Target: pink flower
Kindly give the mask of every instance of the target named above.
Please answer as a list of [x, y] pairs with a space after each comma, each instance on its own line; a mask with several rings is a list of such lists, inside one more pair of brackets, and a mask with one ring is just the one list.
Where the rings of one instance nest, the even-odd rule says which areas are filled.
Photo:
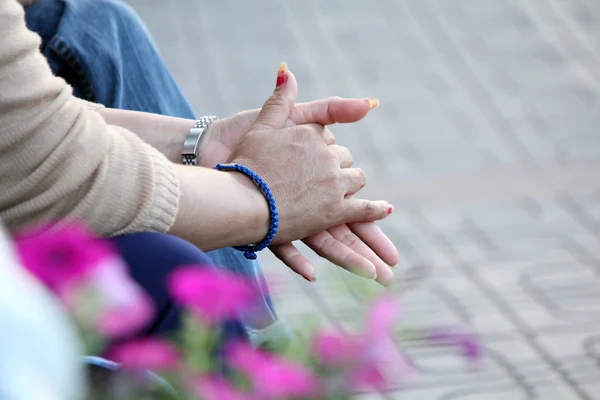
[[400, 303], [398, 299], [391, 296], [384, 296], [376, 301], [373, 305], [369, 313], [367, 323], [367, 336], [376, 339], [384, 335], [389, 335], [395, 324], [399, 319], [401, 315]]
[[413, 370], [401, 348], [393, 339], [390, 335], [380, 337], [376, 342], [365, 342], [367, 347], [365, 350], [362, 361], [354, 372], [351, 382], [353, 383], [352, 387], [356, 389], [371, 388], [375, 388], [379, 390], [383, 390], [406, 383], [408, 377], [412, 374]]
[[40, 227], [23, 232], [15, 238], [16, 247], [25, 268], [55, 292], [62, 295], [65, 290], [69, 290], [78, 281], [85, 278], [88, 274], [100, 265], [102, 261], [114, 255], [115, 251], [109, 242], [95, 238], [93, 234], [82, 226], [77, 224], [72, 224], [62, 227]]
[[201, 376], [193, 378], [189, 386], [192, 393], [199, 398], [206, 400], [252, 400], [253, 398], [258, 399], [247, 393], [243, 393], [238, 391], [229, 383], [221, 377], [212, 375], [205, 376]]
[[315, 336], [313, 342], [313, 352], [321, 363], [327, 366], [334, 367], [339, 367], [357, 362], [362, 354], [364, 346], [364, 338], [323, 333]]
[[106, 358], [114, 361], [120, 364], [122, 368], [137, 371], [141, 370], [168, 371], [177, 368], [180, 359], [180, 355], [176, 348], [168, 342], [160, 339], [140, 339], [116, 345], [107, 353]]
[[234, 317], [248, 307], [251, 307], [257, 296], [255, 289], [241, 277], [230, 272], [222, 271], [209, 267], [198, 267], [193, 266], [182, 268], [171, 273], [168, 280], [169, 291], [174, 301], [189, 309], [201, 320], [210, 324]]
[[412, 371], [403, 352], [390, 336], [393, 332], [394, 323], [398, 320], [400, 313], [399, 300], [389, 297], [383, 297], [375, 302], [370, 311], [367, 322], [367, 329], [363, 336], [357, 337], [332, 334], [317, 335], [313, 344], [313, 350], [317, 358], [326, 367], [340, 367], [347, 366], [347, 383], [353, 390], [361, 390], [368, 387], [372, 388], [383, 389], [390, 385], [399, 383], [405, 379]]
[[430, 329], [425, 339], [437, 345], [454, 346], [458, 346], [463, 356], [469, 360], [475, 362], [481, 361], [483, 350], [481, 343], [476, 335], [472, 332], [464, 328], [456, 327], [441, 327], [443, 328]]
[[112, 338], [124, 336], [135, 333], [151, 321], [154, 312], [152, 302], [128, 274], [127, 267], [109, 241], [95, 238], [92, 233], [80, 225], [73, 224], [62, 227], [37, 228], [26, 232], [17, 237], [16, 244], [25, 267], [57, 294], [82, 325], [97, 328], [101, 334]]
[[228, 347], [227, 357], [229, 364], [237, 369], [251, 379], [254, 388], [262, 399], [271, 399], [303, 397], [315, 397], [318, 392], [319, 382], [313, 374], [302, 366], [266, 353], [256, 350], [246, 343], [234, 343]]
[[95, 324], [101, 334], [113, 338], [123, 337], [137, 333], [152, 321], [154, 314], [154, 306], [152, 301], [134, 281], [129, 277], [126, 266], [119, 258], [115, 258], [110, 262], [106, 263], [92, 273], [88, 286], [93, 292], [97, 294], [100, 302], [96, 315], [91, 318], [96, 320]]

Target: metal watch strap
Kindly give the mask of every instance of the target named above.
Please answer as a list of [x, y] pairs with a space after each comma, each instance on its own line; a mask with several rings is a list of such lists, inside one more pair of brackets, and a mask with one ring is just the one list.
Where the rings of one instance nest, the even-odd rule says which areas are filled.
[[185, 140], [182, 152], [183, 160], [183, 165], [197, 165], [198, 163], [197, 151], [200, 140], [205, 130], [209, 127], [211, 123], [219, 118], [215, 116], [203, 116], [198, 120], [194, 126], [189, 132]]

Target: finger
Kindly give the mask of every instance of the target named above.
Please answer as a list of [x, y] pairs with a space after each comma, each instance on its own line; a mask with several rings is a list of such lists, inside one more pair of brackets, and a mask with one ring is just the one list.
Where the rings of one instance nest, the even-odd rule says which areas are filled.
[[317, 254], [321, 257], [326, 259], [335, 264], [351, 272], [363, 277], [374, 280], [377, 276], [375, 267], [373, 263], [333, 237], [329, 232], [324, 231], [304, 239], [303, 242]]
[[398, 251], [393, 243], [377, 224], [370, 222], [359, 222], [347, 224], [351, 231], [355, 234], [387, 264], [391, 266], [397, 265], [399, 261], [399, 256]]
[[[328, 229], [328, 231], [334, 238], [348, 247], [358, 254], [367, 259], [375, 266], [377, 277], [376, 281], [384, 286], [389, 286], [394, 282], [395, 278], [393, 273], [390, 268], [365, 242], [363, 238], [355, 234], [346, 224], [342, 224], [333, 228]], [[364, 223], [375, 225], [374, 223]]]
[[384, 219], [393, 211], [393, 207], [386, 201], [376, 201], [350, 198], [344, 201], [344, 219], [343, 223], [374, 221]]
[[351, 153], [348, 148], [342, 146], [336, 145], [330, 145], [328, 148], [329, 151], [332, 152], [338, 161], [341, 168], [348, 168], [352, 166], [353, 161], [353, 157]]
[[359, 168], [346, 168], [341, 171], [342, 177], [346, 185], [347, 196], [351, 195], [359, 191], [365, 186], [366, 182], [366, 178], [365, 174], [363, 170]]
[[337, 123], [351, 123], [359, 121], [365, 117], [370, 111], [379, 105], [379, 100], [374, 98], [362, 99], [351, 99], [336, 97], [331, 97], [306, 103], [297, 104], [292, 111], [290, 119], [294, 124], [318, 123], [324, 125], [329, 125]]
[[311, 282], [316, 282], [314, 267], [310, 261], [303, 256], [291, 242], [279, 245], [269, 246], [269, 248], [274, 255], [295, 272]]
[[276, 86], [273, 93], [264, 104], [254, 124], [254, 129], [279, 129], [284, 127], [293, 109], [297, 96], [298, 89], [295, 77], [291, 71], [289, 71], [285, 63], [281, 63], [278, 72]]

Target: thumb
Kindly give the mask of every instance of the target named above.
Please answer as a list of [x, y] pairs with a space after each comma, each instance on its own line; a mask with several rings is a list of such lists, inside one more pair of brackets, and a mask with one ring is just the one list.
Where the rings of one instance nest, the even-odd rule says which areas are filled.
[[289, 71], [286, 63], [282, 62], [278, 71], [275, 89], [273, 93], [264, 104], [253, 126], [254, 129], [279, 129], [285, 127], [286, 122], [290, 116], [297, 98], [297, 82], [294, 75]]

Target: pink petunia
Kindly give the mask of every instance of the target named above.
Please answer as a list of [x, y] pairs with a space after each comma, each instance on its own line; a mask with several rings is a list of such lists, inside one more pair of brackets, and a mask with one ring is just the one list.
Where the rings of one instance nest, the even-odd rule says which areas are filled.
[[210, 267], [192, 266], [178, 269], [169, 275], [168, 284], [169, 291], [174, 301], [188, 309], [201, 320], [207, 323], [212, 324], [235, 317], [245, 309], [251, 307], [257, 296], [256, 290], [243, 278], [233, 273], [219, 270]]
[[400, 305], [399, 299], [393, 297], [388, 295], [377, 299], [369, 311], [367, 323], [367, 330], [366, 335], [374, 339], [385, 335], [389, 335], [394, 326], [395, 323], [400, 319], [402, 311]]
[[330, 367], [345, 367], [347, 371], [346, 384], [353, 390], [366, 390], [370, 388], [381, 390], [393, 385], [397, 385], [404, 382], [412, 370], [402, 350], [392, 339], [394, 325], [400, 316], [400, 306], [398, 300], [391, 297], [383, 297], [373, 304], [368, 314], [367, 327], [363, 335], [359, 337], [336, 334], [322, 334], [315, 337], [313, 344], [313, 351], [317, 359], [324, 365]]
[[310, 371], [300, 365], [257, 350], [245, 343], [235, 343], [229, 346], [227, 353], [227, 359], [229, 364], [250, 378], [257, 393], [264, 399], [271, 399], [305, 397], [311, 398], [316, 396], [319, 390], [319, 381]]
[[81, 225], [77, 224], [71, 224], [66, 226], [58, 227], [48, 226], [27, 230], [16, 236], [15, 243], [19, 255], [24, 267], [56, 293], [62, 295], [64, 290], [70, 289], [76, 282], [85, 278], [106, 259], [116, 254], [115, 250], [109, 242], [95, 238], [93, 234]]
[[354, 363], [361, 358], [364, 350], [364, 338], [359, 337], [343, 336], [338, 334], [328, 333], [319, 333], [313, 339], [312, 350], [318, 360], [323, 364], [330, 367], [339, 367]]
[[258, 400], [258, 398], [250, 394], [240, 392], [222, 377], [213, 375], [206, 375], [192, 378], [188, 389], [196, 396], [204, 400], [250, 400], [254, 399]]
[[105, 336], [112, 338], [119, 338], [134, 334], [138, 332], [152, 321], [154, 316], [154, 305], [149, 296], [132, 280], [128, 274], [126, 265], [120, 259], [116, 258], [95, 270], [91, 275], [88, 286], [98, 297], [100, 302], [96, 315], [92, 317], [99, 332]]
[[399, 344], [395, 342], [390, 335], [380, 337], [376, 342], [370, 342], [365, 350], [363, 361], [355, 371], [352, 380], [354, 388], [361, 389], [368, 387], [374, 388], [378, 390], [385, 390], [391, 387], [397, 387], [406, 383], [408, 379], [413, 373], [413, 369]]
[[74, 313], [82, 325], [97, 328], [101, 334], [110, 338], [123, 337], [137, 332], [152, 320], [154, 311], [151, 300], [128, 274], [127, 266], [109, 241], [97, 238], [82, 225], [72, 224], [60, 227], [54, 226], [32, 229], [16, 237], [16, 244], [24, 266], [56, 293], [70, 311]]
[[473, 332], [461, 327], [455, 326], [451, 326], [449, 327], [442, 327], [429, 330], [426, 336], [426, 340], [437, 345], [450, 346], [457, 346], [465, 358], [473, 362], [479, 362], [483, 355], [483, 347], [478, 337]]
[[158, 339], [139, 339], [116, 345], [108, 351], [106, 358], [116, 362], [120, 364], [122, 368], [129, 370], [141, 371], [141, 370], [164, 371], [171, 371], [177, 368], [181, 357], [177, 349], [167, 341]]

